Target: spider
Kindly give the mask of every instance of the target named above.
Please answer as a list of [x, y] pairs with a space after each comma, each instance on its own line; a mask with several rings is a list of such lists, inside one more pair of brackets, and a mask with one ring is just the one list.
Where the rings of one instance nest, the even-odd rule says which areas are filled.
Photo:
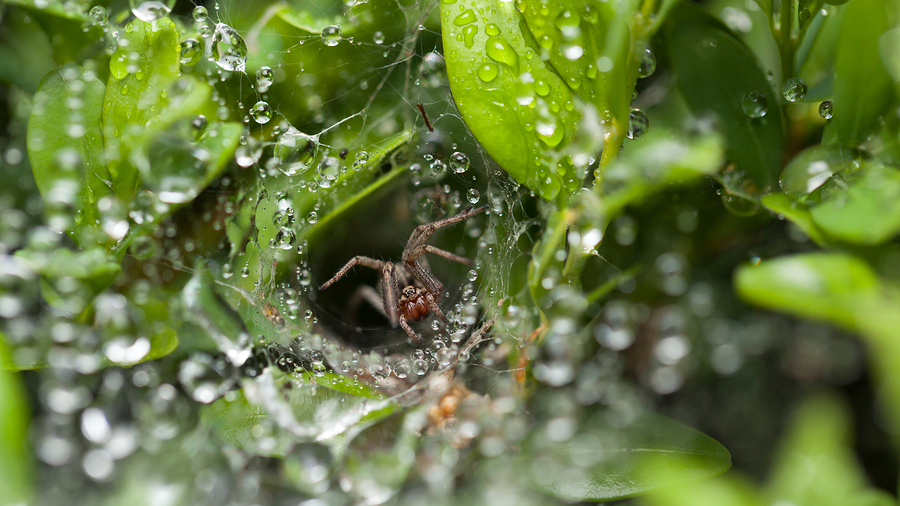
[[439, 229], [467, 219], [474, 215], [486, 210], [487, 206], [476, 208], [468, 208], [453, 216], [419, 226], [413, 231], [403, 251], [401, 263], [396, 264], [363, 256], [355, 256], [336, 272], [334, 276], [319, 287], [320, 291], [328, 288], [355, 266], [360, 265], [374, 269], [381, 273], [380, 294], [370, 287], [361, 287], [361, 295], [377, 309], [384, 314], [394, 328], [401, 326], [418, 347], [424, 341], [410, 326], [408, 322], [421, 320], [433, 311], [440, 318], [446, 321], [446, 317], [438, 305], [443, 291], [443, 285], [427, 268], [427, 263], [420, 263], [419, 257], [428, 252], [470, 266], [472, 261], [426, 243], [430, 236]]

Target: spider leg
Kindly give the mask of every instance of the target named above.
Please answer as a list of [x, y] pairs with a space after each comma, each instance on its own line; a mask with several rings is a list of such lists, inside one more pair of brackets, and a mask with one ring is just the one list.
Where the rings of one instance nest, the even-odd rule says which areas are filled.
[[426, 292], [425, 296], [431, 310], [443, 321], [447, 321], [446, 317], [438, 305], [435, 298], [431, 294]]
[[402, 314], [399, 321], [401, 326], [407, 333], [414, 342], [416, 346], [421, 346], [423, 342], [421, 337], [417, 335], [413, 329], [409, 325], [405, 317]]
[[384, 310], [383, 298], [375, 288], [367, 285], [361, 285], [357, 289], [348, 303], [348, 307], [350, 314], [355, 314], [361, 302], [365, 301], [386, 318], [388, 317]]
[[387, 317], [392, 327], [396, 328], [400, 323], [401, 325], [406, 322], [399, 310], [399, 304], [400, 292], [397, 269], [392, 262], [385, 262], [382, 267], [381, 274], [381, 291], [384, 313]]
[[439, 299], [443, 292], [443, 285], [437, 278], [426, 269], [421, 266], [414, 258], [407, 261], [407, 266], [415, 278], [424, 286], [426, 290], [435, 301]]
[[452, 253], [428, 244], [424, 244], [412, 250], [408, 256], [408, 260], [414, 260], [426, 252], [435, 254], [448, 259], [454, 261], [467, 265], [472, 265], [472, 260]]
[[334, 276], [319, 287], [320, 291], [326, 289], [342, 277], [353, 267], [357, 265], [362, 265], [377, 270], [383, 270], [385, 263], [379, 260], [363, 256], [355, 256], [342, 267]]
[[487, 209], [487, 205], [476, 208], [468, 208], [453, 216], [430, 223], [418, 226], [412, 233], [403, 254], [403, 259], [407, 261], [407, 255], [413, 250], [422, 244], [437, 230], [464, 220]]

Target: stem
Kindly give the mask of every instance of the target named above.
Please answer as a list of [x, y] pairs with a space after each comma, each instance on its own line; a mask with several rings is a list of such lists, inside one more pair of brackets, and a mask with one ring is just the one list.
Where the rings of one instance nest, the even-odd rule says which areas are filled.
[[601, 153], [598, 169], [598, 175], [594, 183], [595, 187], [599, 189], [603, 174], [605, 170], [617, 156], [623, 143], [625, 137], [625, 133], [620, 126], [617, 118], [612, 118], [612, 126], [607, 136], [605, 145]]
[[794, 0], [781, 0], [780, 7], [780, 39], [779, 46], [781, 59], [782, 81], [794, 75], [794, 42], [792, 36], [792, 32], [794, 16]]

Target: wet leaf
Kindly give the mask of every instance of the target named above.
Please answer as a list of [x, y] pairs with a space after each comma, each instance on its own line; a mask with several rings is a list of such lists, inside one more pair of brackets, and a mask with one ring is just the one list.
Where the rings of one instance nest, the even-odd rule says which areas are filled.
[[[180, 48], [178, 32], [173, 22], [166, 17], [149, 23], [136, 19], [126, 26], [122, 37], [128, 40], [128, 44], [121, 44], [110, 60], [110, 75], [106, 91], [102, 117], [104, 134], [108, 151], [114, 154], [120, 149], [120, 138], [127, 131], [128, 125], [134, 125], [142, 131], [148, 121], [164, 111], [168, 103], [163, 93], [178, 76], [179, 68]], [[139, 176], [135, 167], [111, 155], [109, 168], [117, 195], [124, 200], [130, 200], [139, 185]]]
[[880, 56], [879, 39], [889, 26], [885, 3], [881, 0], [858, 0], [847, 5], [838, 39], [835, 59], [834, 106], [836, 112], [826, 125], [822, 142], [829, 143], [835, 142], [847, 146], [856, 147], [878, 128], [878, 120], [893, 97], [893, 85]]
[[244, 390], [237, 392], [235, 400], [219, 399], [202, 410], [201, 418], [223, 442], [252, 453], [269, 456], [284, 456], [294, 444], [311, 441], [325, 441], [343, 433], [358, 423], [374, 421], [390, 414], [392, 409], [385, 401], [348, 393], [307, 381], [299, 381], [269, 368], [257, 378], [243, 381]]
[[30, 416], [26, 396], [18, 374], [7, 369], [7, 365], [12, 363], [5, 341], [5, 336], [0, 333], [0, 394], [0, 412], [4, 413], [0, 421], [0, 496], [6, 504], [29, 504], [32, 498], [33, 474], [32, 453], [29, 448], [28, 428]]
[[[448, 75], [455, 102], [467, 125], [484, 148], [511, 176], [547, 200], [566, 200], [581, 184], [584, 177], [584, 166], [575, 167], [568, 158], [566, 150], [582, 123], [585, 106], [550, 65], [541, 59], [541, 50], [527, 29], [513, 2], [503, 2], [477, 9], [459, 10], [455, 2], [443, 1], [441, 7], [442, 32]], [[598, 124], [588, 130], [597, 130], [596, 138], [601, 135]]]
[[394, 495], [407, 478], [415, 462], [416, 451], [421, 441], [420, 432], [426, 423], [425, 410], [420, 408], [392, 415], [373, 424], [349, 432], [347, 436], [348, 442], [345, 450], [341, 482], [346, 484], [346, 490], [369, 503], [380, 503]]
[[852, 175], [847, 186], [838, 188], [823, 194], [821, 203], [811, 206], [810, 213], [813, 222], [824, 232], [841, 241], [853, 244], [874, 245], [882, 243], [895, 236], [900, 230], [900, 171], [874, 162], [868, 162]]
[[827, 182], [833, 175], [849, 169], [855, 169], [859, 162], [859, 154], [855, 151], [836, 146], [829, 146], [817, 145], [804, 150], [790, 161], [781, 173], [779, 183], [783, 191], [795, 198], [802, 198], [812, 193]]
[[819, 396], [805, 401], [795, 413], [788, 432], [782, 439], [769, 480], [763, 487], [757, 486], [741, 476], [732, 474], [701, 483], [671, 487], [641, 498], [640, 504], [656, 506], [672, 506], [686, 504], [701, 506], [762, 506], [768, 504], [813, 504], [827, 506], [857, 505], [862, 506], [888, 506], [896, 502], [889, 494], [867, 484], [864, 471], [857, 461], [852, 448], [852, 437], [847, 407], [830, 396]]
[[36, 183], [49, 208], [61, 207], [61, 211], [74, 214], [83, 213], [80, 223], [93, 228], [100, 216], [96, 206], [98, 200], [111, 192], [110, 176], [105, 164], [103, 149], [103, 137], [100, 120], [106, 86], [97, 78], [95, 73], [70, 63], [48, 74], [39, 85], [28, 126], [28, 153]]
[[874, 368], [884, 392], [884, 409], [890, 414], [893, 427], [900, 428], [900, 382], [892, 372], [900, 368], [900, 297], [900, 287], [881, 282], [871, 267], [858, 257], [842, 253], [812, 253], [766, 260], [757, 265], [746, 265], [739, 268], [735, 275], [735, 288], [739, 295], [752, 304], [794, 315], [828, 322], [860, 334], [873, 349]]
[[522, 459], [529, 472], [528, 477], [538, 489], [553, 496], [572, 501], [597, 501], [625, 498], [675, 484], [692, 482], [721, 474], [731, 467], [731, 457], [727, 450], [712, 438], [678, 422], [658, 415], [649, 415], [625, 429], [600, 428], [579, 437], [578, 442], [546, 448], [529, 448], [523, 451]]
[[830, 241], [826, 239], [822, 232], [815, 224], [805, 203], [793, 200], [789, 195], [782, 193], [774, 193], [763, 196], [760, 203], [771, 211], [783, 216], [797, 226], [812, 239], [816, 243], [822, 245], [828, 244]]
[[60, 64], [73, 61], [78, 61], [101, 50], [104, 42], [103, 29], [85, 12], [75, 4], [55, 1], [15, 0], [5, 0], [5, 3], [21, 6], [35, 19], [47, 35], [53, 49], [54, 59]]
[[[672, 9], [663, 31], [669, 59], [677, 77], [680, 90], [695, 115], [709, 117], [714, 120], [727, 139], [726, 155], [741, 174], [734, 186], [744, 193], [759, 196], [774, 187], [781, 167], [783, 147], [783, 122], [779, 94], [775, 93], [753, 53], [723, 24], [700, 8], [685, 2]], [[751, 118], [744, 111], [743, 102], [752, 93], [761, 94], [767, 103], [764, 116]], [[752, 115], [757, 115], [762, 111], [758, 110]]]

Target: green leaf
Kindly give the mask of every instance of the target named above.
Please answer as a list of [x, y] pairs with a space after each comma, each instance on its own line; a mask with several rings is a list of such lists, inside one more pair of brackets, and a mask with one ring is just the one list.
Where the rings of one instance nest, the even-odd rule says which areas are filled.
[[453, 1], [444, 0], [441, 5], [442, 32], [447, 70], [453, 97], [466, 124], [489, 154], [514, 178], [547, 200], [565, 200], [581, 186], [585, 173], [585, 165], [573, 166], [567, 151], [570, 147], [579, 152], [594, 154], [599, 146], [583, 147], [571, 146], [580, 127], [596, 133], [583, 136], [595, 143], [601, 134], [595, 118], [592, 126], [587, 118], [583, 119], [585, 105], [548, 63], [541, 59], [541, 49], [531, 35], [513, 2], [485, 3], [474, 8], [468, 8]]
[[6, 369], [5, 365], [11, 363], [10, 353], [6, 346], [5, 337], [0, 332], [0, 364], [5, 364], [0, 369], [0, 411], [3, 415], [0, 419], [0, 496], [5, 504], [30, 504], [32, 499], [33, 473], [32, 453], [29, 448], [28, 441], [29, 409], [24, 389], [18, 374]]
[[178, 31], [173, 22], [166, 17], [149, 23], [136, 19], [127, 25], [121, 37], [127, 44], [120, 42], [119, 47], [110, 60], [110, 73], [103, 110], [103, 131], [110, 158], [110, 171], [116, 193], [123, 200], [130, 200], [139, 184], [137, 170], [115, 156], [121, 145], [120, 139], [130, 123], [142, 129], [150, 119], [163, 112], [168, 103], [164, 91], [178, 78], [180, 50]]
[[868, 162], [850, 177], [849, 187], [842, 186], [823, 194], [821, 203], [811, 207], [810, 214], [813, 221], [821, 230], [841, 241], [853, 244], [872, 245], [883, 243], [900, 232], [900, 171], [874, 162]]
[[48, 304], [74, 315], [80, 314], [91, 302], [98, 293], [112, 285], [121, 272], [121, 267], [115, 258], [103, 249], [95, 248], [85, 251], [77, 251], [61, 248], [46, 252], [25, 249], [15, 252], [16, 256], [24, 261], [29, 268], [41, 276], [41, 293]]
[[792, 159], [782, 171], [780, 176], [779, 183], [784, 192], [796, 198], [806, 197], [827, 182], [833, 175], [849, 169], [855, 169], [859, 163], [859, 154], [852, 150], [836, 146], [817, 145], [806, 149]]
[[[345, 432], [356, 424], [371, 422], [389, 415], [395, 409], [387, 401], [344, 392], [344, 387], [337, 389], [308, 381], [300, 381], [270, 368], [257, 378], [244, 384], [244, 390], [237, 392], [234, 400], [220, 399], [204, 408], [201, 413], [201, 421], [210, 428], [224, 442], [251, 453], [268, 456], [284, 456], [295, 443], [310, 441], [325, 441]], [[270, 403], [278, 405], [276, 419], [267, 407]], [[277, 392], [277, 400], [270, 396]]]
[[760, 202], [761, 204], [773, 212], [783, 216], [797, 226], [808, 236], [815, 242], [820, 245], [828, 244], [830, 241], [826, 239], [822, 232], [814, 223], [806, 204], [793, 200], [789, 195], [782, 193], [774, 193], [763, 196]]
[[832, 506], [888, 506], [897, 503], [891, 495], [866, 483], [865, 473], [857, 461], [852, 448], [852, 436], [847, 407], [830, 397], [818, 396], [804, 402], [796, 412], [787, 433], [782, 439], [768, 483], [763, 488], [755, 485], [742, 476], [731, 474], [698, 484], [685, 484], [660, 490], [641, 499], [640, 504], [656, 506], [672, 506], [688, 504], [696, 506], [759, 506], [777, 504]]
[[[34, 106], [28, 123], [27, 140], [28, 152], [36, 184], [50, 209], [69, 214], [82, 213], [80, 220], [83, 225], [94, 227], [99, 219], [99, 212], [96, 206], [98, 200], [111, 192], [110, 176], [104, 162], [101, 117], [106, 86], [92, 72], [73, 64], [67, 64], [47, 75], [41, 82], [35, 95]], [[74, 229], [70, 229], [78, 240], [83, 234], [74, 234]]]
[[853, 147], [863, 143], [869, 135], [878, 128], [878, 118], [883, 115], [894, 94], [891, 79], [882, 63], [879, 40], [889, 26], [884, 0], [856, 0], [847, 6], [838, 38], [835, 66], [834, 99], [835, 115], [827, 122], [823, 136], [823, 142], [834, 142]]
[[624, 429], [594, 428], [591, 432], [577, 437], [577, 441], [568, 444], [548, 443], [541, 447], [528, 446], [522, 451], [521, 458], [528, 471], [525, 475], [529, 485], [553, 496], [572, 501], [595, 501], [619, 499], [644, 493], [674, 484], [696, 481], [718, 475], [731, 467], [730, 454], [720, 443], [702, 433], [668, 418], [657, 415], [649, 415]]
[[594, 105], [607, 124], [614, 119], [626, 127], [631, 98], [637, 71], [636, 59], [629, 53], [631, 36], [630, 27], [634, 17], [635, 2], [627, 0], [605, 3], [587, 3], [577, 0], [561, 0], [551, 1], [525, 0], [523, 14], [530, 32], [542, 50], [542, 58], [548, 60], [559, 75], [575, 94], [585, 101]]
[[772, 505], [783, 501], [795, 504], [815, 504], [825, 506], [841, 506], [849, 504], [878, 505], [896, 504], [889, 494], [867, 487], [864, 471], [857, 461], [852, 448], [852, 429], [847, 407], [832, 398], [823, 396], [807, 400], [795, 414], [791, 429], [786, 436], [778, 453], [767, 489]]
[[879, 281], [868, 265], [854, 256], [841, 254], [814, 253], [764, 261], [757, 265], [745, 265], [738, 269], [735, 276], [735, 287], [738, 293], [749, 302], [765, 307], [788, 312], [800, 316], [834, 322], [850, 330], [858, 330], [861, 319], [866, 318], [867, 314], [860, 314], [859, 305], [863, 298], [869, 298], [878, 293]]
[[344, 457], [341, 482], [350, 486], [352, 491], [364, 498], [383, 500], [388, 491], [397, 491], [406, 480], [416, 461], [415, 456], [421, 440], [420, 433], [426, 425], [425, 410], [421, 407], [392, 415], [373, 424], [349, 431], [347, 446], [343, 453]]
[[104, 42], [104, 31], [95, 21], [75, 3], [56, 1], [14, 0], [3, 0], [7, 3], [22, 6], [35, 19], [44, 31], [53, 49], [54, 59], [60, 64], [77, 60], [82, 60], [86, 57], [101, 50]]
[[[752, 52], [722, 23], [700, 8], [685, 2], [672, 9], [664, 29], [665, 42], [670, 62], [678, 80], [679, 87], [691, 109], [697, 116], [711, 116], [727, 139], [726, 157], [737, 166], [737, 186], [744, 194], [759, 195], [772, 190], [781, 167], [783, 148], [783, 120], [780, 105], [780, 95], [775, 92]], [[743, 112], [742, 103], [747, 95], [754, 92], [764, 94], [768, 103], [766, 115], [753, 119]]]

